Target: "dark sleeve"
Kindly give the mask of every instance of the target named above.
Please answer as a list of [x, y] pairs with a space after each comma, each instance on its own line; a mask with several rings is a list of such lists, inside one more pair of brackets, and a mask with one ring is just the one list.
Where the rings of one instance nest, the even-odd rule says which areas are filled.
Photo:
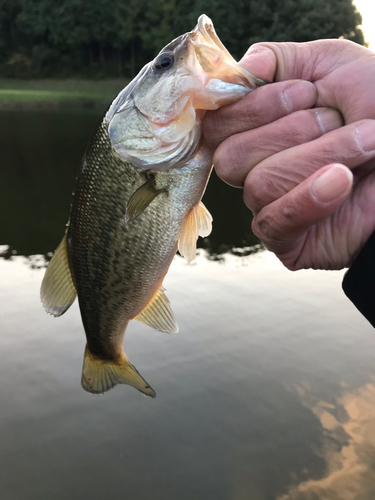
[[375, 327], [375, 230], [345, 275], [343, 281], [342, 286], [344, 291], [347, 296], [368, 321]]

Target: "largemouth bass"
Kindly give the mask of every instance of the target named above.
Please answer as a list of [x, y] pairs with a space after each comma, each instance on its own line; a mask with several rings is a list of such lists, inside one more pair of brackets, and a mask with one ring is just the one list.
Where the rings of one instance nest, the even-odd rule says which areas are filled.
[[114, 100], [88, 146], [77, 179], [68, 226], [64, 237], [49, 263], [41, 288], [41, 298], [46, 311], [57, 317], [66, 312], [77, 296], [87, 340], [82, 373], [82, 387], [90, 393], [104, 393], [119, 383], [131, 385], [146, 395], [154, 397], [155, 393], [126, 357], [123, 348], [123, 340], [128, 321], [135, 319], [163, 332], [178, 332], [178, 327], [163, 287], [163, 279], [177, 250], [190, 262], [195, 257], [197, 236], [207, 236], [211, 230], [211, 216], [201, 201], [212, 167], [212, 152], [201, 140], [201, 121], [205, 112], [238, 100], [263, 83], [238, 65], [220, 41], [209, 18], [202, 14], [194, 30], [175, 39], [162, 50]]

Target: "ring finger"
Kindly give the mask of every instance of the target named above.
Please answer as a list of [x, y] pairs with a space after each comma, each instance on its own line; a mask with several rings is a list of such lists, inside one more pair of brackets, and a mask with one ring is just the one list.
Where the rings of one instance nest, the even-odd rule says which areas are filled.
[[[332, 131], [312, 141], [279, 152], [261, 162], [250, 171], [245, 180], [244, 187], [244, 200], [246, 204], [253, 212], [257, 213], [265, 206], [284, 195], [324, 165], [331, 163], [344, 163], [348, 168], [353, 169], [375, 158], [375, 120], [362, 120]], [[371, 167], [375, 169], [375, 161]]]

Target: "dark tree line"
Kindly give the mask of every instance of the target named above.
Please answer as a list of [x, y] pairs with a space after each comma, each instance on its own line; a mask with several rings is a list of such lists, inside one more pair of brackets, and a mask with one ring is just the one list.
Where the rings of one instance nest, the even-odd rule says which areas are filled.
[[204, 12], [213, 19], [216, 30], [224, 43], [237, 59], [243, 54], [250, 44], [259, 41], [306, 41], [314, 39], [343, 37], [364, 44], [363, 32], [357, 27], [361, 24], [361, 17], [350, 0], [139, 0], [0, 0], [0, 76], [33, 77], [62, 76], [132, 76], [166, 44], [175, 37], [193, 28], [199, 15]]

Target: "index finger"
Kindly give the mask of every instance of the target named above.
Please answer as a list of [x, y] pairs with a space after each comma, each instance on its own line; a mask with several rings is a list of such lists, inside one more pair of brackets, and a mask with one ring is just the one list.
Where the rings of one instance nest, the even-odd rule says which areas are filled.
[[212, 147], [216, 149], [218, 145], [230, 136], [265, 125], [296, 111], [310, 108], [315, 104], [317, 97], [317, 92], [315, 86], [310, 82], [302, 80], [290, 80], [266, 85], [255, 90], [236, 103], [221, 108], [215, 111], [208, 113], [203, 121], [203, 134], [207, 143]]

